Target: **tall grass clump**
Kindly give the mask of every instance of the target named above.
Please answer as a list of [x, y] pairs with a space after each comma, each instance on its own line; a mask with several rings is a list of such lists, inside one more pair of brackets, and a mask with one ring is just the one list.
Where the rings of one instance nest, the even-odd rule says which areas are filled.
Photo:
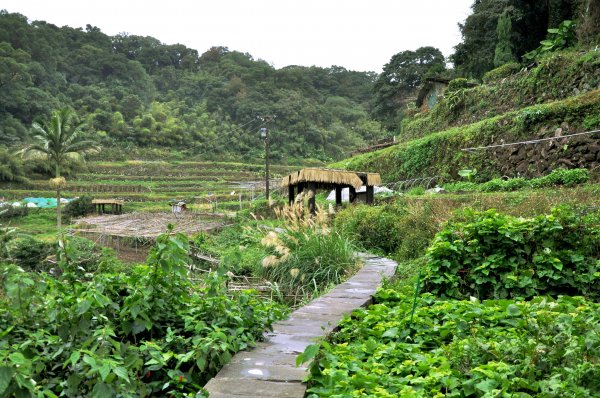
[[338, 213], [335, 220], [335, 228], [365, 250], [393, 256], [400, 261], [417, 258], [422, 255], [441, 225], [447, 218], [450, 211], [443, 202], [413, 201], [398, 201], [398, 202], [381, 206], [351, 206]]
[[344, 279], [356, 271], [358, 264], [354, 254], [354, 247], [350, 240], [329, 227], [327, 214], [320, 209], [314, 217], [309, 215], [298, 206], [286, 206], [276, 211], [278, 218], [285, 222], [285, 228], [268, 232], [261, 242], [271, 253], [262, 260], [261, 274], [270, 281], [277, 284], [279, 288], [285, 295], [297, 298], [302, 297], [309, 297], [317, 294], [328, 286], [341, 283]]

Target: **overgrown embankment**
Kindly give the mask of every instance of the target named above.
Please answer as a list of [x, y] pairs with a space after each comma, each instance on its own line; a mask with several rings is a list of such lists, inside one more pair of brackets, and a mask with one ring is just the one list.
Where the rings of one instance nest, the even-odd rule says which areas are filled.
[[600, 163], [600, 147], [597, 133], [561, 139], [556, 139], [533, 144], [518, 145], [467, 152], [466, 148], [558, 137], [600, 128], [600, 51], [592, 50], [584, 52], [564, 52], [542, 59], [537, 67], [527, 70], [520, 70], [518, 64], [509, 64], [487, 73], [484, 84], [471, 88], [453, 82], [444, 96], [433, 109], [418, 114], [404, 122], [398, 145], [335, 163], [334, 167], [381, 172], [384, 181], [399, 181], [416, 177], [439, 176], [445, 180], [456, 180], [458, 169], [473, 168], [478, 170], [478, 179], [483, 180], [501, 176], [535, 177], [546, 174], [558, 167], [596, 169]]
[[379, 151], [359, 156], [336, 163], [333, 167], [381, 172], [384, 181], [397, 181], [412, 178], [437, 175], [444, 179], [456, 179], [458, 170], [472, 167], [479, 171], [478, 177], [484, 180], [501, 175], [534, 177], [545, 174], [558, 167], [581, 167], [595, 170], [600, 164], [600, 146], [597, 142], [597, 135], [582, 135], [567, 139], [560, 139], [525, 145], [519, 145], [468, 152], [464, 148], [554, 137], [591, 130], [600, 126], [600, 89], [554, 102], [532, 106], [483, 120], [469, 125], [441, 131]]
[[439, 104], [429, 111], [418, 114], [403, 123], [400, 140], [406, 141], [457, 126], [467, 125], [525, 107], [561, 100], [595, 90], [600, 89], [600, 51], [592, 50], [582, 52], [562, 52], [542, 59], [535, 68], [526, 69], [515, 63], [507, 64], [489, 72], [484, 77], [484, 84], [472, 88], [462, 87], [458, 84], [453, 84]]

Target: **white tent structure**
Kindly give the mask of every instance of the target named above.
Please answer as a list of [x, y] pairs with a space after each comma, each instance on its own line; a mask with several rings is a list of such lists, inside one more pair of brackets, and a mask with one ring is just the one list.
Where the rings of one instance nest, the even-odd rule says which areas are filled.
[[[394, 191], [386, 187], [382, 186], [374, 186], [374, 194], [383, 193], [393, 193]], [[349, 202], [349, 188], [342, 188], [342, 202]], [[332, 190], [327, 197], [327, 201], [335, 201], [335, 190]], [[362, 185], [355, 193], [366, 193], [366, 186]]]

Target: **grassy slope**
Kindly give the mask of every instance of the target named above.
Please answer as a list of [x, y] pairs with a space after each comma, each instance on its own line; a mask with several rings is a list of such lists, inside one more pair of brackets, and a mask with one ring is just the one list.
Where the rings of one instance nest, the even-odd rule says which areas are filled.
[[600, 113], [600, 90], [595, 90], [590, 92], [551, 103], [533, 106], [513, 111], [468, 125], [457, 127], [434, 133], [378, 151], [357, 156], [334, 164], [331, 167], [381, 172], [384, 181], [398, 181], [411, 178], [439, 175], [448, 179], [456, 179], [458, 170], [465, 168], [476, 168], [481, 171], [481, 175], [489, 177], [500, 174], [499, 164], [494, 164], [489, 151], [470, 153], [461, 151], [462, 148], [490, 145], [502, 142], [512, 142], [529, 139], [533, 136], [539, 138], [553, 136], [555, 132], [563, 123], [568, 122], [569, 133], [580, 132], [598, 125], [596, 119]]
[[[443, 98], [438, 105], [428, 112], [420, 113], [405, 121], [400, 137], [401, 143], [385, 149], [361, 155], [335, 163], [331, 167], [380, 172], [385, 182], [438, 175], [446, 181], [456, 179], [458, 170], [466, 168], [477, 168], [482, 180], [501, 175], [515, 176], [517, 172], [507, 161], [511, 149], [468, 153], [461, 150], [465, 148], [554, 136], [560, 127], [562, 135], [600, 128], [600, 51], [557, 53], [541, 61], [538, 67], [473, 88], [464, 90], [459, 106], [452, 108]], [[519, 170], [520, 175], [535, 175], [535, 170]], [[573, 148], [566, 145], [565, 158], [571, 156]], [[554, 159], [554, 164], [545, 165], [545, 170], [560, 166]]]

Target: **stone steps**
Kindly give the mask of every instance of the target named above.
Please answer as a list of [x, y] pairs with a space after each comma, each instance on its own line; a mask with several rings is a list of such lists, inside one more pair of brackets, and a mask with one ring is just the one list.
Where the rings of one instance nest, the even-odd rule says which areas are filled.
[[302, 381], [305, 377], [307, 370], [306, 366], [296, 367], [295, 362], [297, 355], [303, 352], [306, 347], [334, 330], [344, 315], [350, 313], [355, 309], [370, 304], [373, 294], [384, 278], [393, 276], [397, 265], [393, 260], [367, 255], [361, 255], [364, 265], [354, 276], [325, 294], [293, 312], [288, 318], [274, 324], [272, 332], [265, 333], [265, 340], [250, 350], [237, 353], [227, 365], [203, 387], [209, 392], [211, 398], [237, 398], [286, 397], [301, 398], [305, 396], [306, 386]]

